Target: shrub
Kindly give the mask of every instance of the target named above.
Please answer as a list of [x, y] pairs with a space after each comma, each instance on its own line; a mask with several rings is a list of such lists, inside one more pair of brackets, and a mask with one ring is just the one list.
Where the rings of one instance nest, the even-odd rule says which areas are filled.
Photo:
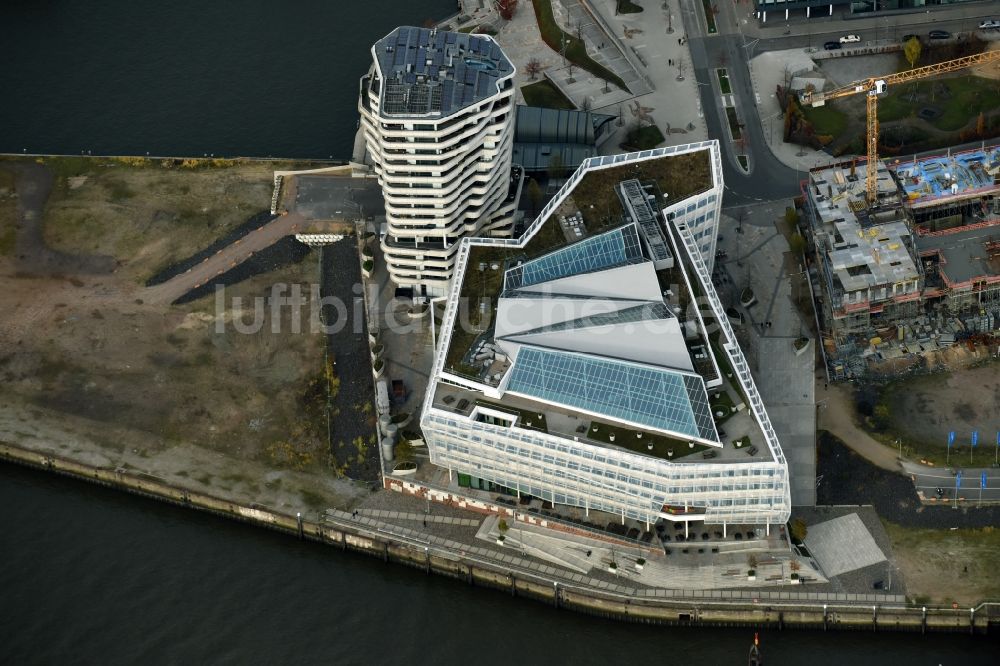
[[808, 530], [805, 521], [801, 518], [797, 518], [792, 521], [790, 528], [790, 532], [793, 539], [797, 542], [802, 542], [806, 537]]

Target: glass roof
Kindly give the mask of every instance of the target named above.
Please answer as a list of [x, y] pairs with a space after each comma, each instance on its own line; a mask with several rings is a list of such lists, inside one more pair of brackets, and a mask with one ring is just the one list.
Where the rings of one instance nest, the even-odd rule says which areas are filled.
[[644, 261], [637, 229], [633, 223], [611, 231], [590, 237], [529, 261], [508, 270], [505, 276], [505, 290], [516, 289], [578, 274], [592, 272]]
[[700, 377], [660, 368], [565, 352], [554, 351], [525, 345], [519, 351], [507, 390], [527, 396], [600, 415], [627, 421], [657, 430], [664, 430], [687, 436], [718, 441], [703, 381]]
[[651, 302], [615, 311], [591, 315], [559, 323], [518, 332], [517, 335], [523, 335], [557, 331], [570, 330], [627, 323], [674, 318], [673, 314], [665, 304]]

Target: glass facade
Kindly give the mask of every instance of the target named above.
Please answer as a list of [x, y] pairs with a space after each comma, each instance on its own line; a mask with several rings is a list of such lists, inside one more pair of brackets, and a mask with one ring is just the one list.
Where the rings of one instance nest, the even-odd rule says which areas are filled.
[[656, 521], [665, 505], [686, 506], [702, 511], [696, 519], [708, 522], [779, 523], [788, 521], [790, 509], [787, 503], [787, 470], [783, 464], [774, 462], [742, 463], [675, 463], [622, 450], [598, 447], [540, 432], [467, 421], [460, 417], [434, 412], [424, 420], [432, 463], [469, 474], [548, 501], [621, 515], [643, 521]]
[[524, 345], [520, 351], [507, 390], [522, 395], [682, 436], [718, 441], [702, 377], [660, 368], [572, 353], [545, 349]]
[[561, 249], [524, 263], [507, 271], [504, 284], [505, 290], [511, 290], [573, 275], [607, 269], [628, 264], [646, 261], [643, 256], [637, 229], [633, 224], [588, 238]]

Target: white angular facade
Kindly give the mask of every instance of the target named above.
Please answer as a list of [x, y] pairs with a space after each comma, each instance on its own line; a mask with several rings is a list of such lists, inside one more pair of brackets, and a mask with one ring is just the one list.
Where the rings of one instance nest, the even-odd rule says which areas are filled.
[[[717, 231], [723, 186], [718, 143], [714, 141], [594, 159], [585, 162], [519, 240], [471, 239], [462, 244], [420, 424], [434, 464], [545, 500], [640, 520], [769, 525], [787, 522], [790, 511], [789, 469], [748, 367], [711, 282], [709, 263], [716, 242], [702, 231]], [[454, 371], [445, 362], [456, 323], [463, 276], [472, 246], [488, 244], [522, 249], [572, 193], [588, 172], [705, 150], [711, 162], [712, 186], [657, 212], [679, 261], [686, 288], [701, 304], [687, 318], [711, 338], [719, 356], [694, 374], [687, 355], [692, 350], [671, 320], [678, 308], [665, 313], [648, 246], [641, 258], [617, 256], [609, 263], [604, 237], [629, 230], [629, 224], [566, 246], [582, 246], [573, 257], [575, 274], [566, 275], [565, 248], [507, 268], [493, 337], [485, 345], [502, 361], [478, 378]], [[726, 387], [744, 401], [739, 414], [755, 446], [740, 449], [713, 424], [711, 411], [705, 421], [704, 403]], [[547, 320], [524, 335], [503, 320], [503, 310], [518, 300], [531, 301], [518, 323], [540, 315]], [[520, 273], [539, 270], [541, 261], [546, 280], [532, 290], [521, 287]], [[596, 442], [592, 427], [610, 423], [620, 438]], [[653, 453], [653, 436], [673, 445], [668, 455]], [[587, 301], [589, 310], [582, 313], [562, 301]], [[601, 256], [583, 250], [589, 238]], [[685, 384], [658, 379], [670, 375], [681, 378]], [[602, 342], [595, 334], [607, 327]]]
[[361, 83], [359, 107], [365, 142], [384, 196], [387, 228], [381, 243], [390, 276], [396, 285], [413, 287], [419, 293], [435, 296], [445, 294], [454, 269], [459, 240], [468, 235], [512, 236], [520, 177], [511, 175], [514, 128], [514, 67], [491, 37], [408, 27], [400, 27], [372, 46], [373, 67]]

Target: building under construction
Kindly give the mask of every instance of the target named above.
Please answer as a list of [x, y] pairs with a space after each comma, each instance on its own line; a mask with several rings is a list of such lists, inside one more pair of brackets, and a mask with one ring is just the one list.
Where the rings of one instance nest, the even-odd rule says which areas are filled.
[[882, 340], [894, 340], [919, 352], [949, 344], [967, 332], [990, 332], [1000, 324], [1000, 146], [930, 157], [878, 162], [876, 204], [869, 205], [866, 195], [867, 165], [848, 161], [811, 170], [804, 198], [815, 257], [816, 299], [829, 349], [877, 347]]

